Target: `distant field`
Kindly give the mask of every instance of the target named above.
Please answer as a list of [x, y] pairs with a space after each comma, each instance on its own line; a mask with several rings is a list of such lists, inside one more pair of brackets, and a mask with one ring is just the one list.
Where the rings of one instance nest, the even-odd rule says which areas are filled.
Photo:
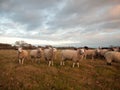
[[57, 60], [55, 60], [55, 62], [54, 66], [50, 67], [48, 67], [48, 64], [43, 60], [39, 63], [31, 63], [29, 59], [29, 61], [25, 61], [24, 65], [19, 65], [17, 59], [17, 55], [15, 50], [0, 50], [0, 90], [120, 90], [120, 63], [113, 63], [112, 66], [107, 66], [105, 61], [103, 60], [85, 60], [81, 61], [80, 66], [79, 68], [75, 67], [75, 68], [70, 67], [72, 66], [72, 62], [71, 61], [67, 61], [65, 66], [60, 66], [59, 63], [60, 60], [59, 51], [57, 56]]

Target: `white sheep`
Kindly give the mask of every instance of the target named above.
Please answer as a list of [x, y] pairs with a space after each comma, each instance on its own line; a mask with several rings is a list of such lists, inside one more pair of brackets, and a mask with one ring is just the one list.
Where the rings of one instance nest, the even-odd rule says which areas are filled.
[[106, 55], [104, 55], [108, 65], [111, 65], [112, 61], [119, 62], [120, 62], [120, 52], [113, 51], [109, 51], [104, 54]]
[[30, 51], [30, 55], [32, 59], [33, 57], [36, 62], [39, 58], [39, 62], [42, 57], [42, 49], [40, 48], [37, 49], [33, 50]]
[[112, 50], [115, 51], [120, 52], [120, 47], [113, 47]]
[[25, 59], [28, 59], [28, 53], [25, 49], [24, 51], [20, 46], [18, 49], [18, 59], [20, 64], [23, 64]]
[[51, 47], [47, 48], [49, 49], [44, 49], [44, 57], [46, 61], [48, 61], [49, 66], [51, 66], [51, 63], [53, 67], [53, 63], [54, 55], [53, 48]]
[[84, 51], [80, 49], [76, 49], [78, 50], [62, 50], [61, 53], [62, 61], [61, 59], [60, 65], [65, 65], [64, 61], [67, 60], [72, 60], [73, 62], [72, 68], [73, 67], [74, 67], [76, 63], [79, 68], [79, 66], [80, 56], [82, 60], [83, 59], [83, 55]]
[[109, 51], [108, 49], [99, 49], [99, 52], [98, 53], [100, 57], [104, 58], [106, 57], [104, 57], [105, 53]]
[[96, 54], [96, 50], [88, 49], [89, 50], [85, 50], [85, 58], [84, 56], [85, 60], [89, 55], [92, 59], [93, 60]]
[[56, 60], [57, 56], [57, 49], [55, 48], [53, 48], [53, 54], [54, 52], [53, 56], [54, 54], [54, 60]]

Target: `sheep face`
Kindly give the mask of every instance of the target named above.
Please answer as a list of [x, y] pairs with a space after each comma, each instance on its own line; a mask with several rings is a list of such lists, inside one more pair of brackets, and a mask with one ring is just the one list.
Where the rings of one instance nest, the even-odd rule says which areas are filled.
[[96, 52], [99, 53], [100, 53], [100, 49], [96, 49]]
[[48, 49], [54, 49], [52, 47], [48, 47]]
[[52, 49], [54, 50], [52, 51], [57, 52], [57, 49], [55, 48]]
[[37, 49], [38, 53], [39, 53], [43, 50], [40, 48]]
[[83, 49], [79, 49], [78, 51], [80, 55], [81, 55], [85, 53], [85, 50]]
[[22, 48], [20, 48], [22, 47], [18, 48], [18, 52], [22, 52]]
[[42, 49], [40, 48], [37, 49], [40, 51], [42, 51]]
[[81, 54], [84, 54], [85, 52], [85, 50], [84, 49], [80, 49]]

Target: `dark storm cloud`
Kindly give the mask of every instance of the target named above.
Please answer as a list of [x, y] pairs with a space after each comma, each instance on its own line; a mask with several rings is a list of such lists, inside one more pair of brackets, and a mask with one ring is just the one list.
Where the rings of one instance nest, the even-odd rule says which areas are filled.
[[59, 1], [57, 0], [23, 0], [25, 1], [19, 0], [1, 0], [0, 3], [0, 9], [1, 15], [6, 16], [16, 22], [20, 22], [19, 23], [27, 25], [28, 30], [30, 29], [34, 29], [38, 27], [38, 26], [42, 26], [47, 19], [49, 15], [47, 14], [46, 13], [46, 12], [50, 12], [50, 9], [52, 12], [52, 8], [53, 10], [56, 5], [56, 8], [59, 3]]

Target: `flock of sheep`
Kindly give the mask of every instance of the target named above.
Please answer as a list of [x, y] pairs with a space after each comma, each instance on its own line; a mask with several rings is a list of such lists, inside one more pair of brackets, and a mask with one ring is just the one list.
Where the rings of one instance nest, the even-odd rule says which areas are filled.
[[23, 50], [22, 47], [19, 47], [18, 50], [18, 59], [20, 64], [23, 64], [25, 59], [29, 59], [29, 55], [30, 55], [31, 59], [32, 62], [37, 61], [41, 62], [40, 61], [40, 60], [44, 54], [44, 58], [47, 62], [48, 61], [50, 67], [52, 65], [53, 67], [53, 60], [57, 59], [56, 58], [56, 54], [57, 50], [56, 48], [49, 47], [43, 50], [41, 49], [43, 48], [38, 48], [30, 51], [30, 53], [28, 53], [28, 51], [27, 50]]
[[[101, 48], [95, 49], [88, 49], [82, 48], [80, 49], [75, 50], [65, 49], [66, 50], [61, 50], [60, 54], [61, 58], [60, 65], [65, 65], [65, 61], [67, 60], [71, 60], [73, 63], [72, 67], [74, 67], [76, 64], [79, 68], [79, 63], [80, 61], [85, 59], [89, 57], [91, 57], [92, 60], [96, 59], [94, 58], [99, 58], [103, 57], [106, 61], [108, 65], [111, 65], [112, 61], [119, 62], [120, 62], [120, 48], [116, 48], [112, 50], [106, 49], [99, 49]], [[23, 50], [20, 46], [20, 48], [18, 48], [18, 59], [20, 64], [23, 64], [25, 59], [28, 59], [29, 55], [31, 58], [32, 62], [35, 61], [40, 61], [40, 60], [43, 56], [45, 60], [48, 61], [48, 65], [51, 66], [53, 66], [54, 63], [52, 62], [57, 59], [56, 57], [57, 49], [52, 47], [53, 46], [50, 46], [44, 49], [40, 48], [33, 50], [29, 51], [31, 52], [29, 54], [27, 50]]]

